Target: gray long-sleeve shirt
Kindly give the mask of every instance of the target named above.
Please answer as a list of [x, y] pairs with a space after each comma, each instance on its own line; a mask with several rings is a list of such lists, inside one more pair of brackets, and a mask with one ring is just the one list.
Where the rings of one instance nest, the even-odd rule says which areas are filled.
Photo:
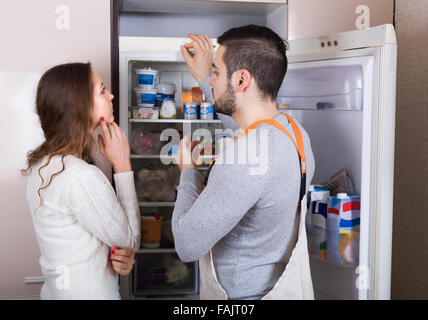
[[[172, 229], [178, 256], [185, 262], [196, 261], [212, 249], [213, 262], [219, 282], [225, 290], [230, 299], [259, 299], [271, 290], [284, 270], [286, 263], [286, 252], [295, 244], [291, 242], [291, 236], [298, 223], [295, 219], [299, 196], [301, 176], [298, 155], [294, 145], [288, 136], [276, 128], [267, 124], [262, 124], [250, 133], [230, 144], [219, 154], [210, 174], [207, 187], [202, 191], [202, 178], [198, 171], [193, 169], [184, 169], [181, 174], [177, 199], [172, 219]], [[304, 129], [298, 124], [303, 136], [307, 163], [307, 190], [313, 177], [315, 165], [308, 135]], [[283, 125], [295, 139], [291, 126], [285, 116], [279, 114], [275, 119]]]

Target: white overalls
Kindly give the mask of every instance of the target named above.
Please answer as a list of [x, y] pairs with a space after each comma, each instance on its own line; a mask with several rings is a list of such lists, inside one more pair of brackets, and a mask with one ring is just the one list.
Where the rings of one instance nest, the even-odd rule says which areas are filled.
[[[300, 204], [297, 209], [297, 217], [299, 221], [297, 230], [294, 230], [291, 243], [295, 243], [293, 250], [288, 254], [289, 260], [282, 274], [271, 291], [266, 294], [262, 299], [267, 300], [271, 299], [280, 300], [309, 300], [314, 299], [314, 295], [310, 270], [305, 221], [307, 209], [307, 204], [305, 188], [306, 188], [306, 173], [307, 171], [304, 153], [303, 139], [300, 131], [293, 119], [285, 114], [292, 126], [297, 141], [297, 145], [286, 129], [277, 121], [270, 119], [257, 121], [248, 128], [240, 135], [235, 140], [241, 137], [262, 123], [267, 123], [273, 125], [288, 135], [293, 142], [297, 150], [299, 155], [302, 177], [300, 195]], [[211, 249], [206, 255], [199, 260], [200, 278], [200, 299], [224, 300], [228, 298], [226, 293], [219, 283], [216, 274], [212, 259]], [[212, 166], [215, 160], [214, 159], [210, 166]]]

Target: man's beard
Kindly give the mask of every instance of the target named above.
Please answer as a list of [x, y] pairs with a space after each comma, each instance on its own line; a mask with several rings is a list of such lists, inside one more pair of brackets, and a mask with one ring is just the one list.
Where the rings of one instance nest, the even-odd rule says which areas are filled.
[[229, 80], [226, 87], [226, 91], [217, 99], [215, 99], [215, 103], [214, 108], [215, 112], [216, 112], [231, 116], [235, 111], [237, 106], [236, 101], [235, 93]]

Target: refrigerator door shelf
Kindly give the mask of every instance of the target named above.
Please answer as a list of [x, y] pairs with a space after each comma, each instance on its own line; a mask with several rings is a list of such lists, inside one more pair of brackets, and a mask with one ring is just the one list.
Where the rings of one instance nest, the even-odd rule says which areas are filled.
[[331, 266], [341, 268], [355, 268], [358, 266], [352, 265], [346, 265], [336, 264], [324, 259], [322, 259], [318, 257], [311, 255], [310, 254], [310, 259], [316, 260], [317, 261], [321, 261], [319, 262], [324, 263]]
[[129, 119], [130, 124], [131, 123], [196, 123], [217, 124], [221, 124], [221, 120], [202, 120], [198, 119], [194, 120], [180, 119]]
[[286, 105], [290, 109], [323, 110], [362, 110], [363, 106], [364, 88], [364, 84], [370, 84], [370, 79], [365, 80], [364, 68], [366, 68], [364, 59], [362, 60], [349, 58], [324, 61], [325, 66], [320, 66], [322, 62], [300, 63], [291, 63], [278, 93], [277, 103]]

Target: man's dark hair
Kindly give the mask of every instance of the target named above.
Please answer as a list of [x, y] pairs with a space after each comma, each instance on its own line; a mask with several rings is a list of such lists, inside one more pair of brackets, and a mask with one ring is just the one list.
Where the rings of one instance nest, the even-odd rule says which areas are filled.
[[280, 87], [287, 70], [287, 60], [285, 43], [277, 34], [267, 27], [254, 25], [241, 26], [243, 27], [233, 28], [227, 31], [217, 39], [218, 44], [226, 48], [223, 59], [227, 69], [227, 77], [230, 81], [233, 72], [242, 69], [248, 70], [254, 78], [262, 94], [262, 98], [275, 101]]

